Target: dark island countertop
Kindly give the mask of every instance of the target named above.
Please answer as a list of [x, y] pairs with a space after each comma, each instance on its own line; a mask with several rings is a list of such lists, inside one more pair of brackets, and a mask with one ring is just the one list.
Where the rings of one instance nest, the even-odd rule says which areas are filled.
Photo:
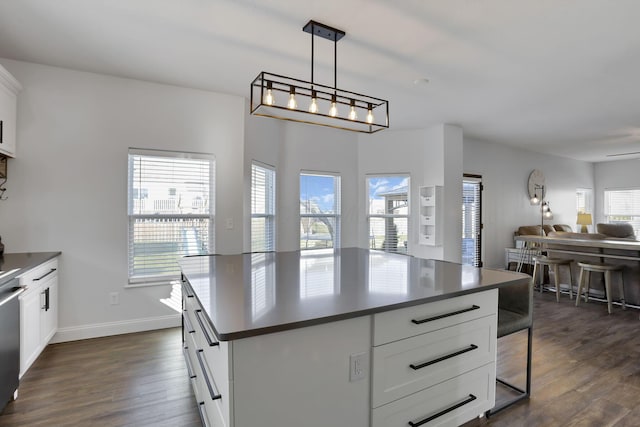
[[58, 256], [62, 253], [58, 251], [59, 252], [44, 252], [22, 253], [4, 253], [0, 258], [0, 285], [24, 273], [29, 270]]
[[467, 266], [449, 262], [416, 258], [408, 256], [358, 248], [344, 248], [335, 250], [321, 250], [185, 257], [180, 262], [183, 274], [209, 318], [219, 339], [226, 341], [346, 319], [445, 299], [504, 286], [530, 282], [530, 276], [520, 273]]

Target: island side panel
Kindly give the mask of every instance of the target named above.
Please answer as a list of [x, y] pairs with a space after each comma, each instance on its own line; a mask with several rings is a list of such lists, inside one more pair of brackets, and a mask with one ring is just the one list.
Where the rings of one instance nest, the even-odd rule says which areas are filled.
[[[370, 425], [370, 380], [371, 316], [364, 316], [351, 319], [233, 341], [234, 413], [236, 427], [258, 426], [263, 427], [301, 426], [310, 427], [343, 426], [357, 427]], [[364, 378], [350, 382], [350, 355], [365, 354]]]

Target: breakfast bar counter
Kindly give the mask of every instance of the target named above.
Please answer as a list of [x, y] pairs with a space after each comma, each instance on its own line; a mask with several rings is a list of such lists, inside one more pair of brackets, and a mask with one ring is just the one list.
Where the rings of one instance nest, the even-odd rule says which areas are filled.
[[[570, 259], [574, 261], [571, 266], [574, 290], [577, 290], [577, 282], [579, 275], [579, 268], [577, 263], [581, 261], [606, 263], [621, 267], [624, 289], [624, 299], [628, 306], [640, 307], [640, 241], [625, 239], [590, 239], [588, 233], [583, 240], [574, 236], [578, 233], [571, 233], [574, 238], [533, 236], [526, 235], [518, 236], [514, 239], [527, 243], [521, 251], [528, 251], [533, 243], [536, 251], [541, 249], [556, 258]], [[605, 298], [602, 275], [594, 275], [589, 286], [589, 293], [593, 296]], [[618, 291], [618, 286], [614, 285], [612, 289], [614, 301], [623, 298]], [[568, 283], [568, 277], [561, 276], [561, 283]], [[620, 280], [617, 276], [614, 280]]]
[[482, 269], [446, 262], [356, 248], [188, 257], [181, 261], [183, 276], [183, 334], [186, 362], [204, 423], [215, 426], [318, 426], [335, 425], [354, 426], [459, 425], [483, 413], [494, 405], [498, 287], [529, 283], [530, 276], [501, 270]]

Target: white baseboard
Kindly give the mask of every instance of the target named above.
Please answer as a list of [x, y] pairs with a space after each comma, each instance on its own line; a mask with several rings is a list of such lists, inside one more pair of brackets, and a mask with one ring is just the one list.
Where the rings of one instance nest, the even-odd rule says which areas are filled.
[[171, 315], [148, 318], [85, 325], [63, 328], [59, 328], [50, 342], [55, 343], [80, 340], [108, 336], [139, 332], [166, 328], [177, 327], [181, 325], [181, 318], [180, 314]]

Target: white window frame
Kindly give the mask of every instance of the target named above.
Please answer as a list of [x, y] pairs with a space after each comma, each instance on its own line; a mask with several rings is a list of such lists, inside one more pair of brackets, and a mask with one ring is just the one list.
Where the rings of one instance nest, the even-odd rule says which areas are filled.
[[[405, 173], [400, 172], [396, 173], [385, 173], [367, 174], [365, 177], [365, 194], [366, 200], [365, 204], [366, 208], [366, 236], [368, 236], [368, 243], [367, 247], [371, 248], [371, 218], [392, 219], [399, 219], [406, 218], [407, 226], [407, 246], [406, 251], [408, 252], [409, 248], [408, 247], [411, 234], [411, 177], [410, 173]], [[386, 177], [402, 177], [408, 179], [407, 192], [407, 214], [370, 214], [370, 205], [371, 201], [370, 196], [369, 180], [373, 178], [383, 178]], [[399, 251], [386, 251], [389, 252], [401, 252]]]
[[[251, 188], [250, 195], [251, 217], [252, 221], [250, 227], [250, 243], [252, 252], [266, 252], [275, 250], [276, 230], [276, 172], [275, 167], [256, 161], [252, 161], [251, 170]], [[256, 182], [255, 169], [262, 169], [267, 174], [271, 173], [270, 184], [266, 179], [265, 184], [266, 212], [262, 213], [255, 212], [255, 186]], [[254, 247], [254, 238], [253, 219], [264, 219], [266, 224], [268, 237], [266, 238], [264, 247]], [[269, 184], [271, 188], [266, 188]]]
[[[299, 173], [298, 184], [300, 184], [300, 180], [303, 175], [310, 175], [330, 177], [334, 177], [334, 196], [336, 212], [327, 214], [303, 213], [301, 203], [299, 209], [299, 219], [298, 224], [299, 232], [301, 233], [300, 226], [302, 218], [333, 218], [335, 226], [332, 244], [332, 248], [340, 248], [341, 244], [341, 208], [342, 204], [341, 195], [341, 174], [333, 172], [303, 170]], [[302, 246], [303, 235], [299, 234], [300, 250], [325, 249], [323, 248], [311, 248]], [[299, 187], [298, 196], [299, 201], [301, 202], [301, 190]]]
[[[590, 188], [576, 188], [576, 213], [593, 213], [593, 190]], [[583, 198], [585, 203], [583, 208], [581, 209], [579, 200]]]
[[[127, 252], [128, 280], [127, 287], [151, 286], [156, 285], [165, 285], [179, 279], [180, 273], [149, 276], [132, 277], [133, 267], [133, 246], [134, 240], [133, 231], [136, 220], [145, 219], [176, 219], [180, 220], [189, 219], [202, 219], [208, 221], [208, 252], [212, 254], [215, 250], [214, 230], [215, 226], [215, 157], [210, 154], [147, 149], [130, 148], [128, 151], [127, 204], [128, 225]], [[146, 214], [134, 213], [133, 198], [134, 192], [132, 175], [133, 171], [132, 161], [135, 156], [144, 156], [163, 157], [175, 159], [196, 159], [209, 161], [209, 204], [208, 214], [168, 214], [164, 213]], [[168, 184], [167, 189], [173, 188], [172, 184]], [[178, 255], [177, 260], [183, 255]]]

